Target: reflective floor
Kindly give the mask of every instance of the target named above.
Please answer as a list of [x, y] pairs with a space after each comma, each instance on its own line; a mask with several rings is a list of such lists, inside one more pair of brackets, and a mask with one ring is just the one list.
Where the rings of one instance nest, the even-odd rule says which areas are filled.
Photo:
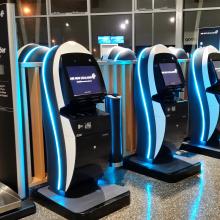
[[[131, 205], [104, 218], [105, 220], [116, 219], [136, 219], [134, 220], [151, 219], [169, 220], [176, 219], [187, 219], [192, 220], [197, 219], [202, 220], [209, 219], [220, 219], [220, 160], [199, 155], [192, 158], [194, 159], [202, 161], [203, 170], [201, 175], [188, 178], [177, 183], [171, 184], [150, 178], [133, 172], [122, 170], [117, 170], [115, 173], [113, 169], [108, 169], [108, 175], [111, 182], [119, 183], [127, 186], [131, 192]], [[41, 219], [64, 219], [57, 215], [37, 204], [37, 214], [26, 218], [26, 220]]]

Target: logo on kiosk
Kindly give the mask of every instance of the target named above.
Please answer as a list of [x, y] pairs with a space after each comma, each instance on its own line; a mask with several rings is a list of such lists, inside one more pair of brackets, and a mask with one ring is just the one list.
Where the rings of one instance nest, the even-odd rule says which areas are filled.
[[177, 69], [175, 69], [171, 71], [162, 71], [162, 74], [174, 74], [178, 73]]
[[0, 55], [3, 54], [7, 53], [6, 52], [6, 48], [4, 48], [0, 47]]
[[82, 76], [70, 77], [70, 80], [73, 81], [78, 81], [75, 83], [82, 83], [93, 82], [91, 81], [96, 79], [96, 75], [97, 74], [93, 73], [90, 75], [86, 76]]
[[6, 48], [4, 48], [0, 47], [0, 59], [6, 52]]
[[0, 13], [0, 17], [3, 18], [5, 14], [4, 10], [1, 10]]
[[203, 32], [199, 33], [202, 35], [213, 35], [218, 34], [219, 31], [217, 30], [213, 31], [211, 31]]

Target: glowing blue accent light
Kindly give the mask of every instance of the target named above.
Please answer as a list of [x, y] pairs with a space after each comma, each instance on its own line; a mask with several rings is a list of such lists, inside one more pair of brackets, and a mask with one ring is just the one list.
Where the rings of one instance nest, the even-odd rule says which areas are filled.
[[114, 59], [114, 61], [117, 61], [121, 53], [121, 51], [118, 53], [117, 54]]
[[27, 62], [33, 53], [39, 49], [43, 47], [41, 46], [37, 46], [39, 47], [36, 47], [30, 50], [26, 55], [23, 61], [23, 62]]
[[112, 184], [116, 184], [117, 183], [116, 176], [116, 168], [112, 167], [108, 167], [105, 171], [106, 178], [108, 182]]
[[195, 84], [196, 92], [199, 100], [200, 110], [201, 108], [202, 119], [202, 123], [201, 130], [202, 128], [201, 134], [200, 141], [203, 142], [205, 134], [205, 115], [204, 111], [203, 106], [201, 95], [199, 89], [198, 83], [196, 77], [195, 64], [195, 60], [196, 54], [198, 50], [197, 50], [193, 53], [192, 62], [192, 71]]
[[57, 130], [53, 113], [53, 109], [51, 104], [50, 99], [48, 92], [47, 84], [46, 79], [46, 68], [49, 58], [50, 60], [50, 55], [57, 47], [56, 45], [49, 50], [44, 58], [43, 63], [42, 72], [42, 76], [43, 86], [45, 94], [47, 104], [50, 117], [51, 123], [52, 123], [52, 127], [54, 135], [56, 148], [58, 165], [58, 175], [57, 190], [59, 190], [61, 189], [61, 185], [62, 181], [61, 182], [62, 174], [62, 169], [60, 147], [59, 139], [58, 137]]
[[152, 206], [151, 208], [152, 204], [152, 185], [151, 184], [147, 184], [146, 188], [147, 194], [147, 217], [146, 215], [147, 219], [148, 220], [152, 219], [151, 218], [151, 210]]
[[201, 167], [201, 172], [200, 176], [199, 189], [198, 194], [194, 202], [190, 211], [190, 213], [189, 220], [196, 220], [202, 198], [204, 189], [205, 182], [204, 175], [204, 165], [202, 162]]
[[123, 137], [122, 130], [123, 132], [122, 119], [122, 104], [120, 100], [120, 119], [119, 117], [120, 123], [120, 152], [123, 158]]
[[[18, 122], [17, 126], [19, 127], [17, 128], [18, 134], [18, 142], [19, 146], [18, 147], [20, 159], [20, 168], [21, 180], [20, 178], [22, 189], [24, 190], [23, 193], [25, 194], [19, 195], [23, 200], [26, 196], [26, 185], [25, 181], [26, 177], [25, 168], [25, 159], [24, 157], [25, 153], [23, 135], [23, 128], [22, 109], [21, 94], [19, 74], [16, 74], [15, 79], [16, 77], [16, 109], [15, 114], [17, 114], [16, 119], [17, 117]], [[19, 73], [18, 66], [17, 64], [16, 67], [16, 73]]]
[[186, 63], [187, 63], [188, 59], [178, 59], [179, 64]]
[[114, 59], [114, 61], [117, 61], [121, 54], [127, 51], [127, 49], [125, 48], [123, 49], [117, 53], [117, 54]]
[[144, 93], [143, 84], [142, 86], [141, 71], [140, 66], [142, 57], [144, 53], [147, 49], [148, 48], [146, 48], [142, 50], [138, 58], [138, 81], [140, 85], [141, 96], [144, 106], [145, 113], [147, 121], [148, 131], [148, 144], [147, 148], [148, 150], [147, 155], [147, 159], [150, 159], [151, 153], [151, 147], [152, 143], [151, 136], [151, 128], [149, 115], [146, 101]]
[[97, 186], [103, 186], [107, 185], [107, 182], [103, 179], [99, 179], [97, 184], [99, 185]]

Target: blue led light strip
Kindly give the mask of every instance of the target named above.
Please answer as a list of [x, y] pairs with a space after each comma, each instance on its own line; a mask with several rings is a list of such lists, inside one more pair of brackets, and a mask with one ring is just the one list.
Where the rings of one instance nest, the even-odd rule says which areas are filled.
[[149, 115], [147, 107], [147, 105], [144, 94], [143, 85], [142, 86], [141, 71], [140, 66], [142, 57], [144, 53], [147, 49], [148, 48], [146, 48], [142, 50], [138, 58], [138, 79], [140, 86], [141, 95], [144, 106], [145, 111], [146, 115], [148, 130], [148, 146], [147, 159], [152, 159], [150, 158], [151, 154], [151, 146], [152, 142], [151, 137], [151, 129]]
[[58, 47], [56, 45], [49, 50], [44, 58], [43, 62], [42, 73], [42, 78], [44, 91], [45, 93], [46, 101], [48, 108], [49, 113], [51, 122], [52, 124], [53, 133], [54, 135], [56, 148], [58, 165], [58, 175], [57, 190], [60, 190], [61, 188], [62, 169], [61, 160], [60, 145], [58, 136], [55, 122], [53, 114], [52, 107], [50, 100], [50, 98], [48, 92], [47, 84], [46, 79], [46, 69], [48, 61], [50, 58], [51, 53]]
[[195, 84], [196, 91], [198, 98], [200, 106], [202, 117], [202, 131], [200, 139], [201, 142], [204, 141], [205, 131], [205, 115], [203, 107], [201, 95], [199, 89], [198, 83], [196, 78], [195, 65], [195, 59], [197, 51], [196, 50], [193, 54], [192, 61], [192, 67], [191, 67], [192, 69], [193, 77]]
[[122, 53], [126, 51], [126, 48], [123, 48], [122, 50], [118, 52], [114, 59], [114, 61], [117, 61], [119, 57]]
[[39, 49], [43, 47], [41, 46], [37, 46], [39, 47], [36, 47], [30, 50], [25, 57], [23, 61], [25, 63], [26, 63], [33, 53]]

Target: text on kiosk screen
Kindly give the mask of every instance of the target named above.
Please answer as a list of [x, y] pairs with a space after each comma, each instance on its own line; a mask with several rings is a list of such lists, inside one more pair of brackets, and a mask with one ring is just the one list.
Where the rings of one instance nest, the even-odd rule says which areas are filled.
[[159, 64], [164, 80], [166, 86], [180, 85], [181, 83], [181, 81], [176, 64], [177, 63], [161, 63]]
[[220, 61], [213, 61], [213, 62], [215, 69], [215, 70], [217, 74], [218, 79], [220, 79]]
[[72, 89], [75, 96], [91, 94], [95, 94], [103, 92], [102, 91], [100, 83], [100, 79], [95, 66], [70, 66], [72, 67], [67, 67], [67, 71], [70, 79]]

